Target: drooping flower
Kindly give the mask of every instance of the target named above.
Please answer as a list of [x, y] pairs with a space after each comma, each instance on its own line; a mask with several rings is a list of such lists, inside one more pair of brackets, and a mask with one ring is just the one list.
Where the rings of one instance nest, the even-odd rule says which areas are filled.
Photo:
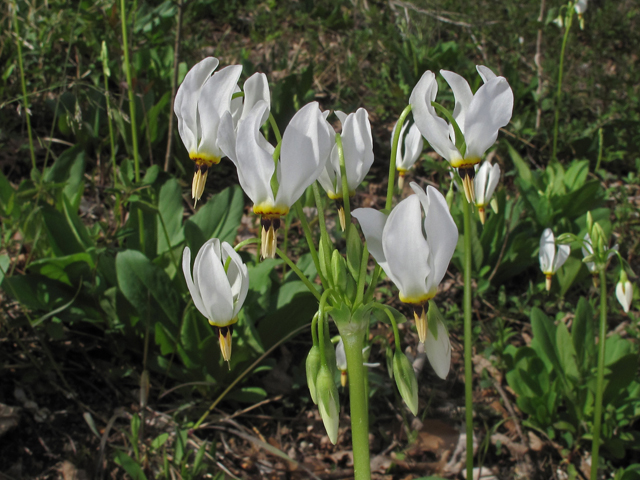
[[[279, 161], [275, 164], [273, 156], [275, 149], [266, 140], [261, 133], [260, 128], [264, 121], [268, 106], [265, 101], [258, 101], [247, 115], [239, 121], [236, 140], [231, 142], [227, 136], [222, 144], [223, 151], [236, 165], [240, 184], [244, 191], [254, 203], [253, 212], [261, 216], [262, 228], [262, 257], [267, 258], [275, 257], [276, 241], [276, 231], [280, 225], [280, 218], [288, 213], [291, 207], [311, 184], [317, 179], [325, 165], [331, 148], [330, 137], [330, 126], [323, 117], [317, 102], [310, 103], [296, 113], [285, 130], [282, 138]], [[276, 173], [277, 191], [272, 187], [272, 176]]]
[[[425, 193], [416, 183], [410, 184], [416, 194], [401, 201], [388, 216], [371, 208], [357, 209], [351, 214], [359, 221], [371, 254], [399, 290], [399, 297], [402, 302], [412, 305], [420, 341], [425, 342], [427, 335], [425, 304], [436, 295], [438, 286], [445, 274], [458, 240], [458, 231], [442, 194], [429, 185]], [[425, 216], [424, 222], [422, 216], [423, 211]]]
[[248, 269], [238, 254], [229, 243], [213, 238], [204, 243], [197, 254], [194, 264], [192, 277], [191, 270], [191, 253], [188, 247], [184, 249], [182, 266], [187, 285], [195, 306], [216, 330], [219, 338], [221, 350], [224, 360], [228, 362], [231, 354], [233, 325], [237, 322], [238, 314], [246, 297], [249, 286]]
[[219, 163], [224, 155], [218, 144], [218, 131], [222, 114], [230, 109], [234, 92], [238, 89], [237, 82], [242, 70], [242, 66], [234, 65], [226, 67], [212, 75], [220, 62], [214, 57], [207, 57], [192, 68], [187, 74], [176, 95], [174, 106], [174, 111], [178, 119], [178, 129], [182, 140], [189, 153], [190, 158], [195, 162], [195, 170], [192, 186], [192, 197], [197, 203], [203, 192], [206, 181], [208, 170], [212, 165]]
[[579, 16], [583, 15], [587, 8], [588, 4], [588, 0], [579, 0], [575, 3], [574, 8], [576, 12]]
[[628, 279], [626, 272], [622, 270], [619, 281], [616, 287], [616, 296], [624, 311], [628, 314], [633, 298], [633, 287], [631, 283]]
[[546, 277], [545, 287], [548, 292], [551, 286], [552, 277], [565, 262], [569, 256], [571, 251], [569, 245], [558, 245], [556, 249], [554, 234], [550, 228], [546, 228], [543, 232], [540, 240], [539, 255], [540, 268]]
[[475, 191], [475, 202], [481, 222], [484, 226], [486, 216], [485, 211], [486, 207], [490, 202], [500, 178], [500, 168], [498, 164], [491, 165], [489, 161], [485, 161], [478, 170], [475, 175], [474, 181]]
[[[404, 133], [407, 127], [406, 122], [401, 129], [399, 139], [396, 156], [396, 168], [398, 171], [398, 186], [401, 191], [404, 185], [404, 177], [409, 169], [411, 169], [420, 156], [424, 146], [424, 142], [421, 134], [415, 122], [409, 130], [408, 134], [404, 138]], [[395, 124], [392, 134], [392, 139], [394, 138], [398, 123]]]
[[[354, 113], [348, 115], [340, 111], [335, 112], [342, 125], [342, 132], [341, 137], [343, 149], [346, 176], [350, 196], [355, 195], [355, 191], [367, 174], [374, 160], [372, 135], [368, 114], [364, 108], [360, 108]], [[345, 230], [345, 221], [344, 210], [342, 206], [343, 199], [342, 178], [340, 167], [340, 163], [338, 145], [334, 143], [328, 162], [317, 179], [329, 197], [337, 203], [342, 230]]]
[[447, 329], [442, 322], [437, 321], [437, 339], [433, 334], [430, 328], [428, 329], [425, 344], [425, 350], [427, 357], [435, 372], [440, 378], [445, 379], [450, 368], [452, 350]]
[[499, 129], [507, 125], [511, 118], [514, 100], [513, 93], [506, 79], [495, 75], [490, 69], [484, 66], [476, 66], [484, 83], [474, 95], [467, 81], [458, 74], [444, 70], [440, 72], [450, 86], [455, 96], [455, 105], [452, 116], [456, 123], [451, 123], [438, 116], [435, 108], [432, 104], [435, 100], [438, 88], [435, 74], [430, 71], [425, 72], [413, 91], [410, 100], [415, 121], [421, 133], [437, 153], [449, 161], [452, 167], [457, 168], [464, 185], [465, 195], [470, 204], [474, 199], [474, 165], [479, 163], [487, 149], [495, 143]]

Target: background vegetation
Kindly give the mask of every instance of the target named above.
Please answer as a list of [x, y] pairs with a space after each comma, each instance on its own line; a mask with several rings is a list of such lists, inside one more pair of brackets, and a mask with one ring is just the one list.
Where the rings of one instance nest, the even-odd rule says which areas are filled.
[[[0, 417], [16, 428], [0, 437], [0, 472], [12, 478], [58, 478], [66, 468], [92, 476], [128, 474], [132, 478], [307, 476], [334, 471], [349, 477], [348, 430], [335, 448], [323, 443], [319, 418], [311, 408], [302, 363], [310, 344], [309, 335], [289, 335], [307, 324], [316, 308], [304, 285], [275, 261], [256, 262], [255, 252], [245, 252], [252, 284], [235, 339], [233, 360], [228, 370], [219, 357], [216, 337], [191, 304], [179, 266], [183, 246], [196, 250], [211, 235], [232, 242], [255, 235], [256, 221], [249, 213], [232, 164], [225, 160], [210, 172], [203, 204], [194, 212], [189, 196], [193, 165], [181, 143], [171, 109], [172, 91], [193, 64], [212, 54], [224, 65], [243, 64], [243, 80], [257, 70], [266, 73], [272, 86], [272, 110], [281, 130], [299, 106], [316, 99], [327, 109], [368, 109], [374, 133], [376, 161], [356, 204], [383, 207], [391, 129], [423, 71], [445, 69], [462, 74], [477, 88], [476, 64], [484, 64], [507, 78], [515, 94], [514, 115], [490, 155], [504, 171], [498, 213], [476, 225], [474, 255], [475, 280], [478, 458], [500, 478], [512, 478], [530, 467], [529, 478], [576, 478], [587, 471], [595, 362], [594, 315], [598, 297], [577, 245], [547, 296], [537, 260], [538, 239], [544, 228], [584, 235], [586, 211], [592, 211], [635, 272], [639, 272], [640, 66], [640, 7], [632, 0], [589, 2], [582, 31], [574, 21], [565, 54], [557, 162], [551, 158], [559, 58], [564, 30], [554, 22], [564, 5], [557, 1], [337, 1], [125, 1], [141, 179], [136, 179], [119, 2], [35, 1], [4, 2], [0, 10], [0, 206], [1, 230]], [[421, 418], [409, 419], [383, 370], [371, 371], [372, 418], [380, 476], [456, 475], [456, 434], [449, 431], [462, 419], [461, 300], [460, 250], [438, 298], [453, 335], [454, 368], [445, 382], [426, 369], [421, 374]], [[639, 478], [636, 420], [640, 412], [637, 307], [627, 314], [611, 301], [604, 453], [609, 473], [625, 479]], [[450, 189], [447, 164], [426, 149], [412, 179]], [[299, 244], [300, 224], [294, 216], [287, 220], [287, 245], [308, 278], [315, 278], [314, 266]], [[371, 357], [384, 362], [389, 330], [384, 324], [371, 331], [381, 340]], [[211, 417], [197, 431], [190, 429], [214, 401]], [[401, 309], [388, 283], [381, 298]], [[416, 345], [416, 334], [405, 324], [405, 344]], [[612, 295], [619, 271], [611, 268], [608, 285]], [[461, 210], [453, 203], [453, 217], [461, 223]], [[442, 83], [446, 105], [453, 100]], [[24, 68], [25, 109], [20, 62]]]

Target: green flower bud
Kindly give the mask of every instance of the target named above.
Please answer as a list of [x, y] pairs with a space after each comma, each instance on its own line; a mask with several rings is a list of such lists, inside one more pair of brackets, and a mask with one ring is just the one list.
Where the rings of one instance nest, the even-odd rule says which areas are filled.
[[404, 353], [396, 351], [393, 358], [393, 371], [399, 393], [410, 410], [415, 415], [417, 415], [418, 409], [418, 386], [417, 381], [413, 367]]
[[334, 287], [340, 292], [342, 293], [346, 292], [347, 284], [346, 263], [344, 259], [337, 250], [334, 250], [332, 254], [332, 263], [331, 261], [332, 269]]
[[331, 246], [325, 243], [322, 237], [319, 242], [319, 261], [322, 275], [331, 283], [333, 281], [333, 277], [331, 273]]
[[490, 205], [494, 213], [498, 214], [499, 212], [499, 208], [498, 199], [495, 197], [493, 197], [490, 201]]
[[446, 200], [447, 206], [449, 207], [449, 211], [451, 209], [453, 202], [455, 193], [454, 191], [453, 184], [453, 180], [452, 183], [451, 187], [447, 193], [445, 198]]
[[556, 238], [556, 244], [559, 245], [567, 245], [571, 244], [574, 240], [574, 235], [569, 233], [565, 233], [560, 235], [560, 236]]
[[308, 354], [306, 361], [306, 371], [307, 383], [313, 402], [317, 405], [317, 394], [316, 383], [321, 364], [321, 354], [320, 349], [317, 345], [313, 345]]
[[594, 233], [594, 237], [595, 237], [593, 242], [594, 252], [599, 255], [602, 255], [608, 247], [608, 242], [605, 234], [600, 224], [596, 222], [593, 228]]
[[594, 224], [592, 215], [590, 211], [588, 211], [587, 214], [587, 220], [586, 218], [587, 224], [587, 231], [592, 239], [593, 237], [593, 224]]
[[339, 422], [339, 411], [340, 411], [338, 391], [334, 381], [333, 376], [326, 365], [322, 365], [318, 374], [316, 384], [318, 404], [318, 408], [329, 439], [334, 445], [337, 441]]

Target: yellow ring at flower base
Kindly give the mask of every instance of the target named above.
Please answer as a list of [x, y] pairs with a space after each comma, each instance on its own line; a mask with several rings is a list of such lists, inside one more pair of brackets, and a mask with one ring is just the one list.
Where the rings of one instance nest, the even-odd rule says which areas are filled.
[[290, 207], [283, 205], [273, 205], [267, 201], [262, 203], [253, 205], [253, 210], [254, 214], [259, 215], [265, 218], [273, 219], [285, 216], [289, 213]]
[[195, 165], [205, 165], [209, 167], [215, 164], [220, 163], [221, 157], [200, 152], [194, 153], [196, 152], [189, 152], [189, 158], [197, 164]]
[[454, 168], [469, 168], [481, 162], [481, 157], [468, 157], [466, 158], [462, 158], [454, 159], [449, 161], [450, 165]]
[[197, 204], [197, 202], [202, 196], [206, 182], [209, 167], [220, 162], [220, 157], [199, 153], [190, 153], [190, 157], [196, 164], [192, 185], [192, 197], [195, 201], [194, 208]]
[[208, 319], [210, 325], [216, 327], [220, 328], [225, 327], [236, 324], [238, 322], [238, 318], [236, 317], [224, 323], [214, 323], [212, 320]]

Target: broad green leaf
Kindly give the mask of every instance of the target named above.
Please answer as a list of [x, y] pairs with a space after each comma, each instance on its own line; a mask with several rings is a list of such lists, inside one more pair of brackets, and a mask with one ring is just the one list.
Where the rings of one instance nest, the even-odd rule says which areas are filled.
[[[382, 322], [388, 324], [390, 323], [388, 316], [383, 310], [378, 308], [371, 309], [371, 320]], [[385, 308], [389, 310], [392, 314], [397, 324], [403, 323], [407, 321], [406, 316], [391, 306], [385, 305]]]
[[550, 370], [554, 369], [561, 370], [561, 364], [558, 357], [555, 343], [556, 339], [556, 327], [553, 322], [538, 308], [534, 307], [531, 312], [531, 324], [534, 337], [532, 341], [532, 348], [537, 351], [541, 358]]
[[560, 286], [560, 296], [563, 297], [567, 292], [582, 269], [583, 262], [575, 257], [570, 256], [557, 273], [556, 277]]
[[32, 262], [29, 266], [30, 273], [36, 273], [52, 279], [60, 281], [68, 285], [72, 285], [81, 278], [87, 280], [91, 279], [94, 266], [94, 262], [92, 256], [87, 253], [79, 253], [71, 255], [51, 258], [46, 258]]
[[[174, 247], [184, 240], [184, 233], [182, 225], [182, 220], [184, 211], [181, 188], [176, 179], [172, 178], [165, 182], [160, 189], [158, 198], [157, 239], [157, 253], [161, 254]], [[167, 243], [167, 236], [168, 234], [169, 243]], [[164, 229], [162, 223], [164, 221]]]
[[265, 350], [269, 348], [292, 331], [306, 323], [310, 323], [312, 318], [318, 307], [317, 302], [311, 293], [297, 295], [289, 304], [275, 311], [267, 316], [258, 323], [257, 329], [261, 339]]
[[232, 390], [225, 398], [230, 400], [234, 400], [243, 403], [254, 404], [263, 400], [266, 398], [267, 394], [265, 390], [259, 387], [252, 387], [244, 387], [237, 389]]
[[0, 255], [0, 285], [1, 287], [5, 277], [5, 275], [9, 273], [10, 263], [10, 259], [8, 255]]
[[48, 278], [40, 275], [15, 275], [5, 278], [2, 285], [3, 290], [19, 301], [22, 305], [31, 310], [38, 310], [51, 311], [69, 302], [73, 297], [75, 292], [63, 283]]
[[615, 362], [606, 367], [610, 372], [605, 379], [606, 386], [603, 397], [603, 405], [607, 405], [614, 401], [622, 392], [621, 391], [630, 385], [630, 384], [636, 377], [638, 365], [638, 356], [635, 352], [621, 357]]
[[85, 151], [82, 145], [75, 145], [61, 154], [47, 171], [44, 176], [44, 180], [49, 183], [64, 184], [63, 192], [73, 207], [77, 210], [84, 188], [85, 158]]
[[558, 347], [559, 358], [563, 369], [564, 375], [575, 385], [579, 383], [581, 377], [576, 360], [576, 352], [574, 348], [571, 336], [565, 324], [561, 322], [557, 325], [556, 334], [556, 344]]
[[586, 372], [595, 349], [595, 340], [593, 320], [593, 310], [587, 300], [582, 296], [578, 302], [572, 327], [572, 340], [574, 348], [576, 352], [576, 357], [579, 369]]
[[585, 182], [587, 178], [589, 171], [589, 163], [586, 159], [581, 161], [576, 161], [572, 162], [570, 166], [566, 171], [564, 177], [564, 182], [568, 190], [572, 191], [582, 186]]
[[116, 450], [114, 458], [115, 463], [121, 466], [132, 479], [133, 480], [148, 480], [141, 466], [137, 463], [128, 455], [122, 451]]

